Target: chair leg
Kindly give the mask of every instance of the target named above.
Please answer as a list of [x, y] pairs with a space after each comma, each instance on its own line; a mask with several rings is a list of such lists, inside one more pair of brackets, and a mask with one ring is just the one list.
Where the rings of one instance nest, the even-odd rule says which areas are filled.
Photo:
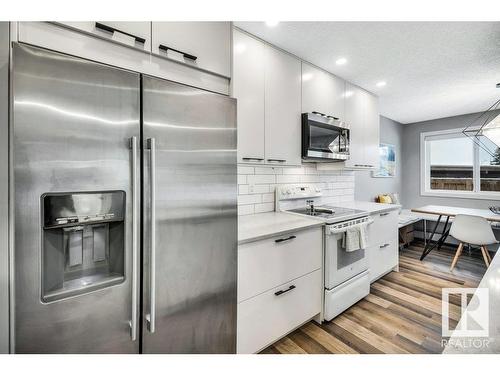
[[481, 246], [481, 251], [483, 256], [484, 262], [485, 260], [486, 267], [489, 267], [489, 263], [490, 263], [487, 253], [487, 249], [483, 246]]
[[454, 257], [451, 265], [450, 270], [451, 271], [453, 270], [458, 260], [458, 259], [462, 252], [463, 248], [463, 243], [460, 243], [457, 249], [456, 253]]
[[492, 260], [492, 259], [490, 254], [486, 246], [485, 247], [485, 251], [488, 258], [490, 265]]

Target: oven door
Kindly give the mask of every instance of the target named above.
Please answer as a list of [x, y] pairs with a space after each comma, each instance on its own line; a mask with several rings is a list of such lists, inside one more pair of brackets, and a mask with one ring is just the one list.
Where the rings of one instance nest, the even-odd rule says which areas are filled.
[[348, 253], [342, 245], [343, 232], [330, 234], [327, 231], [325, 245], [325, 288], [330, 289], [335, 287], [368, 269], [367, 250], [365, 249], [360, 249]]
[[349, 130], [345, 124], [337, 119], [325, 117], [320, 115], [303, 113], [302, 126], [302, 157], [305, 159], [311, 159], [315, 160], [322, 159], [333, 161], [336, 160], [345, 160], [349, 159]]

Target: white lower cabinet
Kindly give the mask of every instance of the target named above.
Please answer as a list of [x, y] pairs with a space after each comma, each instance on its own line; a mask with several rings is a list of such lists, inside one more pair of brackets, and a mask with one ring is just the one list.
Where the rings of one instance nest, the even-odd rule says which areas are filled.
[[320, 313], [323, 288], [322, 276], [323, 228], [317, 227], [240, 245], [238, 252], [238, 288], [237, 353], [256, 353]]
[[239, 246], [238, 255], [238, 301], [240, 302], [257, 295], [277, 286], [315, 270], [321, 268], [322, 260], [322, 227], [308, 230], [300, 231], [245, 244]]
[[320, 312], [321, 304], [321, 269], [276, 287], [255, 297], [238, 304], [237, 352], [241, 354], [258, 352], [310, 319]]
[[368, 226], [368, 241], [371, 245], [367, 250], [369, 262], [370, 278], [371, 282], [375, 281], [398, 265], [399, 257], [398, 222], [398, 209], [371, 215], [374, 222]]

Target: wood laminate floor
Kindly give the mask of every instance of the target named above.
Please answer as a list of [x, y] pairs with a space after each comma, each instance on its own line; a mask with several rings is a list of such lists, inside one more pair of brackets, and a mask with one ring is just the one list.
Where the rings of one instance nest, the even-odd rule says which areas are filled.
[[[371, 285], [370, 294], [365, 298], [332, 320], [321, 325], [309, 322], [264, 350], [263, 354], [275, 354], [384, 353], [441, 353], [441, 289], [447, 287], [477, 287], [486, 269], [479, 251], [474, 251], [469, 256], [465, 250], [453, 272], [448, 271], [456, 248], [445, 246], [439, 251], [433, 251], [422, 261], [418, 260], [422, 252], [423, 243], [417, 243], [400, 252], [400, 272], [391, 272]], [[457, 324], [460, 317], [459, 301], [452, 298], [450, 306], [451, 327]]]

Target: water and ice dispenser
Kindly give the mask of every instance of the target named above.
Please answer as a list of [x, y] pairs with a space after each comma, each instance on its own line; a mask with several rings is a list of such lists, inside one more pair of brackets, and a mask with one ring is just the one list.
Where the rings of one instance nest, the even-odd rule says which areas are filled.
[[42, 196], [42, 301], [50, 302], [88, 292], [119, 283], [124, 280], [125, 236], [125, 192], [121, 191], [100, 192], [47, 193]]

